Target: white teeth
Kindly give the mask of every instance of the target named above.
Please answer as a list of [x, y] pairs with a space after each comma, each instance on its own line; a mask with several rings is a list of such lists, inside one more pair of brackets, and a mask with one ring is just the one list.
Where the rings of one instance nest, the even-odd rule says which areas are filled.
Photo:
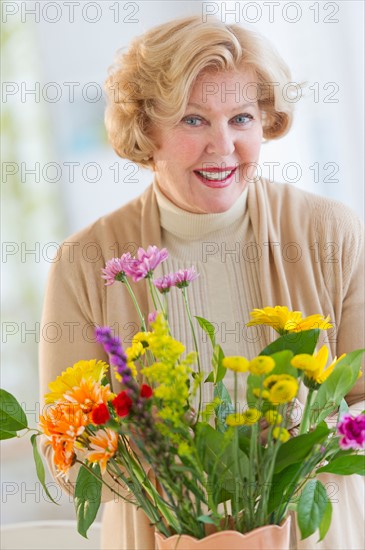
[[233, 170], [231, 171], [212, 172], [200, 171], [196, 171], [205, 178], [210, 180], [219, 181], [226, 179], [228, 176], [232, 174]]

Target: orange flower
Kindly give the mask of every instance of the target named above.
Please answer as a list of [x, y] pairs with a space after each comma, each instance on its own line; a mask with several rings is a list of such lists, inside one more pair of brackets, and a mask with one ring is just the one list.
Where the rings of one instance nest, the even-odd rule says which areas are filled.
[[74, 364], [73, 367], [69, 367], [59, 376], [54, 381], [49, 384], [50, 393], [46, 394], [45, 397], [47, 403], [52, 403], [56, 401], [62, 400], [64, 395], [67, 391], [72, 390], [75, 386], [79, 387], [82, 379], [91, 380], [101, 383], [102, 380], [105, 375], [108, 368], [108, 365], [102, 361], [98, 361], [95, 359], [87, 361], [82, 360]]
[[112, 430], [106, 428], [104, 429], [99, 429], [94, 436], [90, 436], [90, 439], [92, 451], [88, 452], [85, 458], [90, 462], [98, 462], [103, 475], [105, 473], [108, 460], [115, 455], [118, 448], [118, 434]]
[[74, 449], [74, 441], [70, 439], [66, 439], [62, 438], [52, 437], [52, 440], [48, 443], [51, 444], [54, 451], [53, 460], [59, 472], [63, 474], [67, 474], [69, 470], [72, 465], [75, 454]]
[[82, 379], [78, 385], [65, 392], [63, 397], [71, 403], [78, 404], [84, 413], [88, 414], [89, 418], [89, 422], [92, 422], [92, 410], [102, 403], [106, 405], [108, 401], [114, 398], [115, 394], [111, 392], [109, 383], [105, 386], [90, 379]]
[[74, 448], [76, 444], [76, 438], [84, 432], [85, 427], [88, 423], [88, 417], [83, 412], [79, 406], [69, 403], [59, 403], [48, 407], [45, 415], [40, 415], [40, 426], [43, 433], [47, 436], [54, 451], [53, 461], [57, 468], [62, 473], [67, 473], [72, 464], [75, 453]]
[[58, 403], [47, 408], [46, 414], [40, 416], [40, 426], [45, 435], [50, 437], [55, 436], [76, 440], [76, 437], [82, 434], [86, 425], [89, 423], [87, 415], [82, 410], [79, 405], [68, 403]]

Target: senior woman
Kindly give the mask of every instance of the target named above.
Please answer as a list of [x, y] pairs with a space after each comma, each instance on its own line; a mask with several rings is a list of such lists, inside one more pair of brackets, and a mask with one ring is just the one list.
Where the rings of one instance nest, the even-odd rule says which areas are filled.
[[[201, 275], [191, 287], [191, 308], [217, 324], [217, 339], [227, 355], [255, 356], [268, 342], [268, 334], [262, 332], [255, 336], [242, 330], [250, 312], [255, 307], [280, 305], [309, 314], [320, 312], [330, 316], [336, 330], [328, 342], [332, 357], [363, 346], [363, 241], [361, 226], [354, 214], [342, 205], [283, 184], [276, 184], [255, 176], [262, 141], [282, 137], [291, 127], [293, 103], [284, 99], [283, 88], [291, 80], [288, 68], [275, 51], [262, 38], [236, 25], [226, 25], [218, 21], [202, 23], [200, 17], [188, 17], [161, 25], [136, 38], [111, 69], [106, 85], [108, 98], [106, 125], [109, 138], [118, 155], [154, 171], [153, 182], [141, 196], [71, 237], [64, 243], [60, 260], [53, 265], [47, 289], [42, 324], [58, 322], [63, 335], [52, 343], [42, 339], [40, 353], [42, 395], [46, 392], [48, 384], [66, 367], [81, 359], [107, 359], [101, 346], [94, 341], [91, 326], [108, 325], [116, 329], [127, 344], [140, 325], [123, 285], [114, 285], [106, 290], [100, 279], [100, 270], [118, 249], [118, 254], [151, 244], [169, 248], [169, 258], [159, 267], [161, 275], [193, 264]], [[318, 548], [360, 548], [364, 546], [361, 529], [363, 509], [360, 478], [353, 476], [345, 481], [334, 476], [323, 479], [332, 483], [333, 519], [331, 530]], [[103, 549], [154, 549], [153, 529], [143, 512], [123, 501], [115, 502], [110, 495], [103, 516]], [[169, 318], [174, 336], [193, 348], [180, 294], [173, 294], [170, 301]], [[347, 398], [350, 405], [357, 404], [364, 398], [364, 382], [360, 380]], [[141, 284], [134, 289], [145, 313], [154, 310]], [[84, 252], [91, 242], [101, 252], [96, 261], [90, 262]], [[282, 253], [293, 243], [302, 254], [295, 259]], [[300, 548], [314, 548], [317, 536], [298, 543]], [[209, 361], [207, 346], [199, 341], [202, 363]], [[330, 242], [336, 244], [332, 262], [325, 253]], [[69, 482], [59, 480], [69, 492], [77, 472], [73, 471]], [[114, 391], [118, 391], [118, 383], [111, 372]], [[51, 468], [51, 452], [48, 447], [45, 451]], [[203, 401], [210, 401], [211, 395], [203, 395]], [[314, 246], [318, 247], [320, 255], [314, 255]], [[299, 399], [306, 397], [302, 388]]]

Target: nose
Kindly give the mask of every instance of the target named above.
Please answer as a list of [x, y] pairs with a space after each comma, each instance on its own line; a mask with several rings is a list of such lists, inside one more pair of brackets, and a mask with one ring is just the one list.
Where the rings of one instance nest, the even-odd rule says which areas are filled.
[[234, 152], [235, 148], [234, 130], [228, 126], [222, 125], [223, 126], [212, 127], [208, 135], [208, 142], [206, 148], [206, 152], [209, 154], [214, 154], [222, 156], [229, 156]]

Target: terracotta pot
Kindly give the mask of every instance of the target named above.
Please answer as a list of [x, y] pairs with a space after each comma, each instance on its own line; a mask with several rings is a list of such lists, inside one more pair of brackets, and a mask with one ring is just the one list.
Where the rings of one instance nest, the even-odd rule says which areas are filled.
[[289, 516], [281, 526], [269, 525], [258, 528], [248, 533], [244, 534], [230, 530], [217, 532], [199, 540], [188, 535], [175, 535], [167, 538], [159, 533], [155, 533], [156, 549], [159, 550], [289, 550], [290, 546], [290, 529], [291, 519]]

